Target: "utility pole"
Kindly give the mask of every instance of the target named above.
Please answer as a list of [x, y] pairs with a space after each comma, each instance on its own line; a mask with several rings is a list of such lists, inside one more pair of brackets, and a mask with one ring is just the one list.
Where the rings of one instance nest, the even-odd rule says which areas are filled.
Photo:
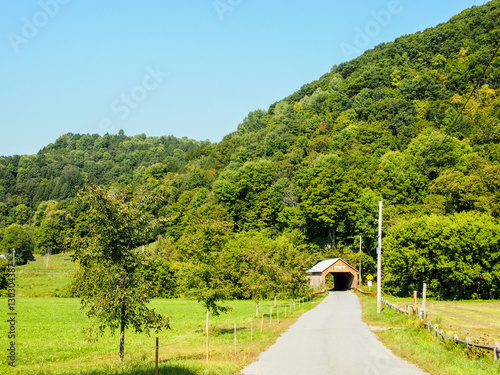
[[378, 238], [377, 261], [377, 313], [380, 314], [381, 312], [381, 295], [382, 273], [381, 268], [382, 246], [382, 215], [383, 199], [379, 203], [379, 219], [378, 226], [379, 224], [378, 233]]
[[362, 283], [362, 275], [361, 271], [362, 263], [362, 237], [360, 234], [360, 250], [359, 267], [359, 285], [363, 284]]

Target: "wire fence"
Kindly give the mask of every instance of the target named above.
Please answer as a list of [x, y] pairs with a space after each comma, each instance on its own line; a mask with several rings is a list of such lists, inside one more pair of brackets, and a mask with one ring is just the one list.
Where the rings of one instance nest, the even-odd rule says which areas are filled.
[[[289, 302], [282, 302], [277, 305], [273, 305], [267, 313], [261, 312], [258, 317], [252, 317], [251, 320], [243, 323], [231, 323], [227, 322], [216, 325], [225, 333], [232, 333], [232, 337], [231, 354], [236, 355], [244, 353], [246, 344], [263, 338], [256, 335], [258, 332], [262, 333], [266, 327], [275, 327], [288, 318], [295, 319], [305, 312], [303, 308], [309, 303], [315, 302], [318, 296], [325, 293], [328, 289], [323, 289], [318, 291], [310, 293], [303, 297], [297, 298]], [[184, 342], [183, 340], [160, 344], [158, 336], [156, 342], [155, 363], [156, 369], [158, 368], [159, 354], [162, 349], [168, 349]], [[216, 351], [218, 355], [229, 348], [228, 344], [224, 347], [220, 342]], [[213, 327], [209, 329], [209, 337], [212, 330], [218, 331]], [[266, 318], [266, 324], [264, 324], [264, 318]], [[295, 313], [299, 311], [298, 315]]]

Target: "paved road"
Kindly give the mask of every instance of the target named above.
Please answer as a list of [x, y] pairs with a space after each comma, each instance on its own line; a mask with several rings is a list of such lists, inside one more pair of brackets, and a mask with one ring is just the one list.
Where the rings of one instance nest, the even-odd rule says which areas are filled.
[[242, 374], [249, 375], [323, 375], [329, 374], [344, 375], [419, 375], [427, 374], [415, 366], [407, 363], [394, 355], [377, 340], [376, 336], [361, 319], [361, 307], [357, 296], [350, 292], [332, 292], [317, 307], [302, 315], [293, 326], [278, 339], [276, 343], [265, 352], [260, 355], [259, 360], [243, 369]]

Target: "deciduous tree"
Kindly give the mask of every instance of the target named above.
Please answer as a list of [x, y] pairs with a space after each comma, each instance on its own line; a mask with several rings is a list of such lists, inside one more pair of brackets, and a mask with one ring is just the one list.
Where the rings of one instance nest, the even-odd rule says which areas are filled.
[[228, 233], [230, 233], [230, 224], [222, 218], [213, 217], [206, 219], [201, 218], [193, 228], [193, 232], [185, 234], [180, 240], [178, 245], [179, 249], [180, 257], [185, 263], [181, 274], [184, 285], [183, 285], [187, 295], [195, 298], [198, 302], [202, 303], [206, 311], [206, 324], [207, 346], [206, 359], [208, 363], [208, 355], [209, 319], [210, 313], [216, 316], [222, 312], [226, 312], [228, 308], [221, 304], [224, 300], [228, 299], [230, 295], [230, 286], [225, 277], [226, 270], [223, 263], [223, 256], [222, 251], [226, 242]]
[[26, 226], [22, 226], [18, 224], [12, 224], [6, 228], [4, 232], [4, 236], [0, 244], [0, 252], [10, 254], [12, 253], [12, 249], [15, 249], [15, 258], [16, 264], [25, 263], [28, 261], [34, 260], [33, 253], [35, 245], [34, 243], [32, 229]]
[[137, 332], [149, 333], [152, 329], [157, 332], [164, 328], [168, 328], [169, 319], [146, 307], [153, 290], [150, 282], [142, 277], [143, 266], [148, 260], [138, 247], [145, 243], [153, 223], [142, 211], [141, 207], [147, 196], [128, 194], [124, 191], [116, 190], [108, 190], [92, 185], [79, 193], [78, 202], [89, 207], [82, 219], [89, 229], [85, 236], [72, 238], [72, 245], [75, 251], [73, 259], [78, 265], [77, 273], [73, 285], [75, 294], [81, 298], [81, 305], [87, 316], [97, 319], [101, 331], [108, 327], [114, 332], [118, 328], [120, 332], [120, 342], [119, 357], [121, 361], [124, 356], [124, 337], [126, 328], [132, 328]]
[[488, 215], [475, 212], [465, 212], [447, 216], [430, 215], [408, 220], [403, 220], [388, 231], [383, 244], [384, 254], [384, 273], [386, 277], [384, 284], [389, 291], [400, 296], [409, 296], [414, 289], [419, 289], [423, 282], [427, 282], [429, 294], [436, 298], [465, 299], [473, 298], [490, 299], [500, 298], [500, 290], [498, 286], [500, 282], [500, 226], [496, 220]]

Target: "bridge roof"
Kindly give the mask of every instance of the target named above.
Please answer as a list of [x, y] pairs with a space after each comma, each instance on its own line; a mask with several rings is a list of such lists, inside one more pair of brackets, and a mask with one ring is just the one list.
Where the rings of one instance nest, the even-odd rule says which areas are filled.
[[313, 273], [322, 272], [337, 262], [337, 261], [342, 260], [343, 262], [354, 270], [356, 270], [354, 268], [342, 259], [340, 258], [331, 258], [333, 259], [328, 259], [320, 262], [305, 272], [309, 273]]
[[305, 272], [310, 272], [312, 273], [317, 272], [322, 272], [342, 258], [332, 258], [334, 259], [329, 259], [322, 261], [318, 263], [310, 269]]

